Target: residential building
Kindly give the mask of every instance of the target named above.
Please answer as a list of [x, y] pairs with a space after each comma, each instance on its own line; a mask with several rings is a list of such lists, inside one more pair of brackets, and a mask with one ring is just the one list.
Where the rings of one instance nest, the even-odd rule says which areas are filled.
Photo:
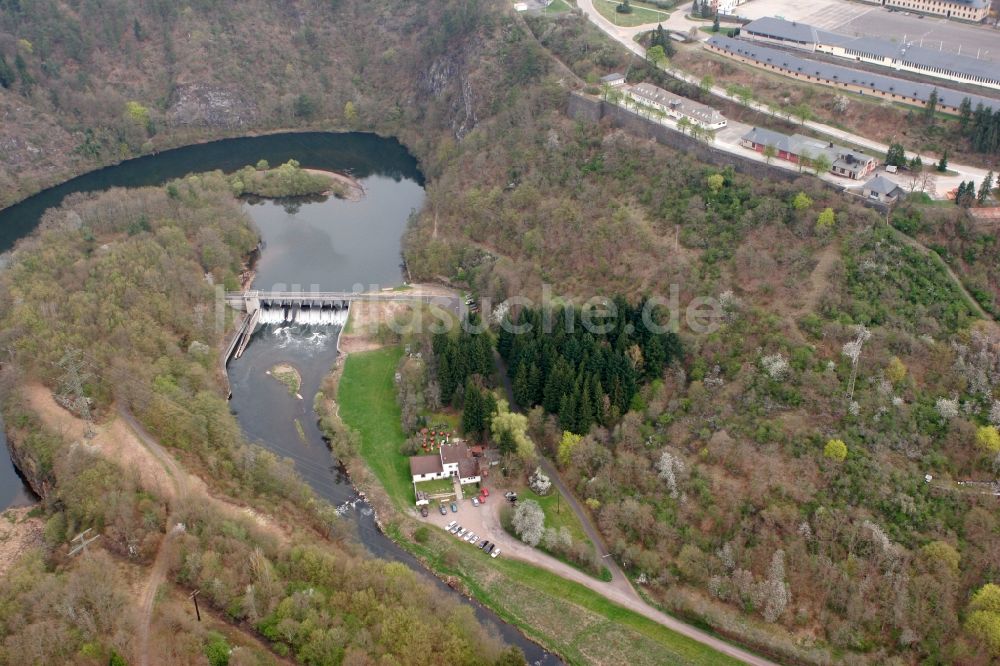
[[989, 14], [989, 0], [864, 0], [867, 2], [887, 7], [893, 7], [905, 10], [943, 16], [967, 21], [978, 22], [983, 21]]
[[748, 0], [711, 0], [711, 5], [712, 9], [715, 13], [732, 15], [735, 14], [736, 7], [750, 1]]
[[892, 77], [801, 57], [793, 53], [742, 40], [717, 35], [710, 38], [705, 44], [707, 49], [738, 61], [803, 81], [815, 83], [862, 95], [870, 95], [889, 101], [895, 101], [921, 107], [925, 107], [933, 92], [937, 93], [937, 110], [957, 115], [963, 99], [968, 97], [974, 110], [980, 104], [991, 110], [1000, 109], [1000, 100], [944, 87]]
[[409, 457], [412, 481], [416, 483], [423, 481], [456, 477], [462, 485], [480, 482], [482, 477], [478, 457], [474, 457], [464, 442], [459, 441], [442, 445], [436, 454]]
[[601, 77], [601, 83], [613, 87], [621, 86], [625, 84], [625, 75], [619, 72], [615, 72]]
[[708, 130], [716, 130], [727, 126], [727, 119], [719, 112], [713, 108], [667, 91], [648, 83], [641, 83], [636, 85], [625, 87], [624, 92], [625, 97], [634, 103], [657, 109], [669, 117], [679, 121], [685, 118], [691, 123]]
[[409, 458], [412, 480], [414, 483], [436, 479], [447, 478], [449, 474], [444, 473], [439, 455], [425, 455], [421, 456], [414, 456]]
[[798, 134], [788, 135], [762, 128], [754, 128], [740, 139], [741, 146], [763, 154], [768, 146], [774, 149], [776, 158], [798, 164], [802, 163], [804, 159], [815, 159], [821, 155], [825, 156], [830, 164], [830, 173], [854, 180], [861, 180], [876, 169], [878, 163], [876, 159], [862, 152]]
[[867, 198], [886, 203], [894, 203], [905, 193], [904, 190], [891, 180], [881, 175], [877, 175], [864, 184], [863, 189], [863, 196]]
[[930, 77], [1000, 90], [1000, 63], [978, 58], [971, 54], [961, 55], [923, 47], [919, 40], [899, 41], [869, 37], [850, 37], [817, 29], [806, 24], [788, 21], [773, 17], [765, 17], [751, 22], [742, 27], [739, 36], [744, 40], [811, 52], [822, 53], [856, 62], [863, 62], [900, 71], [906, 71]]

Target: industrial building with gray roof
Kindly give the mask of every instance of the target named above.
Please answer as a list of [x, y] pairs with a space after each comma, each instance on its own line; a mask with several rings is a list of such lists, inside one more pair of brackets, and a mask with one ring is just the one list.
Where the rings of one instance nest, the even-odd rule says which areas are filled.
[[738, 39], [717, 35], [710, 38], [706, 43], [710, 50], [769, 69], [775, 70], [800, 79], [820, 83], [864, 95], [872, 94], [885, 99], [920, 105], [925, 105], [935, 90], [937, 92], [938, 108], [953, 113], [957, 113], [963, 99], [968, 98], [975, 109], [980, 103], [987, 109], [1000, 110], [1000, 100], [937, 86], [859, 70], [844, 66], [804, 58], [789, 52]]
[[807, 51], [824, 53], [852, 60], [858, 60], [899, 70], [905, 70], [928, 76], [1000, 89], [1000, 64], [968, 55], [961, 55], [923, 47], [919, 43], [900, 36], [900, 43], [873, 37], [851, 37], [818, 29], [809, 25], [773, 17], [762, 17], [743, 26], [739, 34], [741, 38], [752, 41], [759, 41]]

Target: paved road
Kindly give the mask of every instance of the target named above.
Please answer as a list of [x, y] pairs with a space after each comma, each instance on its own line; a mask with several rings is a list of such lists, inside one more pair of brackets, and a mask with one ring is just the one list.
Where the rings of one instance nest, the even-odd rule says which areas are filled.
[[[654, 28], [655, 24], [626, 28], [616, 26], [603, 17], [593, 6], [593, 0], [577, 0], [578, 5], [591, 22], [634, 54], [645, 58], [645, 49], [633, 40], [636, 35]], [[933, 175], [933, 181], [928, 194], [943, 199], [947, 192], [956, 188], [962, 181], [973, 180], [977, 185], [983, 181], [987, 170], [949, 162], [949, 168], [955, 175]], [[804, 126], [833, 139], [855, 145], [870, 151], [872, 155], [881, 159], [888, 151], [888, 145], [814, 121], [807, 121]], [[725, 151], [763, 161], [763, 156], [739, 145], [738, 138], [751, 128], [747, 124], [729, 119], [729, 127], [718, 134], [713, 145]], [[691, 26], [701, 26], [705, 23], [689, 21], [682, 11], [676, 11], [663, 24], [665, 28], [686, 32]], [[701, 79], [677, 69], [669, 67], [664, 70], [671, 76], [697, 86]], [[751, 102], [750, 109], [784, 120], [789, 120], [788, 116], [772, 110], [762, 103]], [[825, 173], [824, 180], [848, 186], [856, 186], [862, 184]], [[738, 99], [729, 95], [723, 87], [715, 86], [710, 91], [713, 95], [738, 103]], [[938, 156], [926, 154], [920, 156], [925, 165], [938, 162]], [[909, 151], [906, 156], [911, 159], [917, 154]], [[773, 164], [784, 167], [780, 162], [774, 160]]]

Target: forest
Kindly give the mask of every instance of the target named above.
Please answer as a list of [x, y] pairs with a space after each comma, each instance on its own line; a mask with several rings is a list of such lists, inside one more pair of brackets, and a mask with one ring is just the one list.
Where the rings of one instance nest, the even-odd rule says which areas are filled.
[[[648, 300], [631, 305], [624, 298], [615, 298], [608, 311], [596, 314], [576, 308], [559, 308], [550, 313], [533, 309], [518, 312], [513, 321], [502, 321], [497, 345], [499, 353], [506, 362], [515, 400], [525, 410], [541, 404], [547, 413], [557, 415], [562, 430], [584, 435], [594, 426], [613, 425], [631, 407], [642, 382], [660, 376], [668, 365], [682, 355], [680, 341], [675, 333], [653, 331], [652, 326], [667, 328], [654, 314]], [[527, 333], [515, 333], [525, 326]]]

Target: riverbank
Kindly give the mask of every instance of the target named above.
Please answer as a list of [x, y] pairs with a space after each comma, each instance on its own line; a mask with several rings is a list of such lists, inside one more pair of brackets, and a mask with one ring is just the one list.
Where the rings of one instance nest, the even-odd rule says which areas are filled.
[[365, 195], [365, 190], [361, 183], [356, 179], [345, 174], [333, 171], [308, 168], [301, 169], [308, 174], [327, 177], [333, 181], [333, 187], [323, 193], [326, 196], [336, 196], [345, 200], [355, 202], [362, 200]]
[[[271, 128], [242, 129], [222, 128], [201, 128], [190, 133], [190, 127], [172, 134], [158, 135], [156, 148], [146, 151], [141, 151], [125, 159], [91, 163], [75, 164], [71, 167], [48, 173], [36, 180], [19, 181], [14, 188], [0, 191], [0, 211], [17, 205], [47, 190], [55, 188], [106, 169], [127, 165], [132, 162], [159, 156], [172, 151], [230, 140], [262, 138], [313, 133], [332, 134], [357, 134], [354, 130], [347, 128], [331, 130], [329, 123], [321, 124], [317, 123], [300, 127], [278, 126]], [[380, 138], [399, 140], [398, 136], [377, 132], [365, 132]]]

